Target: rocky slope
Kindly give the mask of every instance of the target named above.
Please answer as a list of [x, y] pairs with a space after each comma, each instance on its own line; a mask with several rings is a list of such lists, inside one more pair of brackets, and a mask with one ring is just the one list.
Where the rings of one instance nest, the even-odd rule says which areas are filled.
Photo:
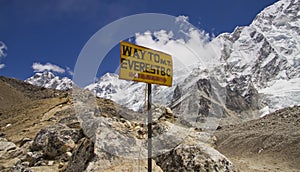
[[215, 133], [217, 139], [216, 146], [218, 150], [231, 159], [238, 169], [242, 171], [300, 171], [299, 160], [300, 162], [300, 154], [299, 150], [300, 142], [299, 143], [300, 135], [300, 109], [299, 105], [294, 107], [286, 108], [267, 115], [259, 119], [236, 125], [222, 126]]
[[[17, 80], [2, 77], [1, 88], [5, 89], [0, 91], [10, 93], [19, 89], [25, 92], [19, 92], [16, 97], [12, 96], [11, 99], [22, 97], [25, 98], [19, 103], [9, 103], [14, 105], [3, 108], [0, 112], [0, 171], [99, 171], [147, 171], [146, 146], [146, 141], [147, 132], [144, 121], [144, 115], [127, 109], [107, 99], [94, 98], [90, 92], [79, 89], [80, 99], [66, 91], [58, 91], [30, 85]], [[155, 107], [154, 112], [153, 133], [153, 152], [157, 153], [153, 160], [153, 171], [173, 171], [169, 166], [170, 158], [177, 161], [172, 164], [172, 168], [191, 171], [198, 169], [213, 171], [235, 171], [234, 165], [224, 156], [212, 147], [214, 140], [210, 135], [193, 128], [188, 128], [176, 123], [176, 119], [171, 110], [163, 107]], [[98, 107], [90, 106], [95, 103]], [[190, 156], [196, 157], [190, 160]]]

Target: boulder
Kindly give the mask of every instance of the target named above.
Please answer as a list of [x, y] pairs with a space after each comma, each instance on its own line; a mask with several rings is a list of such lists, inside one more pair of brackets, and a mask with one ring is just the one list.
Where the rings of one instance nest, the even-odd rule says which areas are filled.
[[31, 148], [34, 151], [42, 151], [49, 159], [53, 159], [68, 152], [72, 151], [75, 146], [75, 144], [82, 136], [83, 138], [81, 131], [77, 129], [72, 129], [62, 124], [55, 124], [57, 125], [50, 126], [43, 129], [39, 131], [39, 132], [34, 139]]
[[201, 142], [197, 142], [199, 143], [191, 144], [185, 143], [181, 144], [174, 149], [167, 153], [161, 155], [155, 158], [159, 166], [165, 171], [198, 171], [221, 172], [232, 172], [236, 171], [232, 163], [226, 157], [210, 146]]
[[165, 171], [194, 171], [227, 172], [234, 172], [235, 168], [229, 159], [212, 147], [215, 145], [216, 138], [210, 133], [206, 132], [199, 132], [196, 130], [183, 127], [166, 122], [164, 124], [170, 129], [166, 132], [153, 140], [153, 149], [157, 156], [154, 158], [157, 164]]

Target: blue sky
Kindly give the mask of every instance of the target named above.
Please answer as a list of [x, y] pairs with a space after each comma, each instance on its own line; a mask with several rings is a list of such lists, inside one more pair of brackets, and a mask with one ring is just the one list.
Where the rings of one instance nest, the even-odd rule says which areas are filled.
[[[218, 35], [224, 32], [232, 32], [236, 26], [240, 26], [249, 25], [258, 13], [266, 7], [277, 1], [275, 0], [190, 0], [182, 1], [177, 0], [173, 1], [169, 0], [164, 1], [154, 0], [134, 0], [130, 1], [120, 0], [23, 0], [0, 0], [0, 49], [4, 49], [3, 42], [6, 46], [5, 55], [0, 54], [0, 75], [17, 78], [22, 80], [32, 76], [35, 72], [49, 69], [58, 66], [57, 75], [72, 77], [68, 71], [72, 72], [78, 56], [82, 48], [92, 35], [106, 25], [116, 20], [126, 16], [141, 13], [161, 13], [176, 16], [184, 15], [189, 17], [189, 22], [198, 28], [212, 35]], [[106, 72], [114, 72], [119, 60], [118, 49], [114, 48], [108, 55], [108, 60], [98, 73], [100, 75]]]

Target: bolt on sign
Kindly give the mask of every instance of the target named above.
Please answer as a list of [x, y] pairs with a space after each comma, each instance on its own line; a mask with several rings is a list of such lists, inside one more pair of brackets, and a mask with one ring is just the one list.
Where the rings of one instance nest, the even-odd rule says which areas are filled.
[[172, 57], [171, 55], [158, 51], [126, 42], [121, 41], [120, 44], [120, 69], [119, 78], [122, 79], [135, 81], [140, 82], [144, 82], [154, 84], [163, 85], [171, 87], [172, 85], [173, 68]]

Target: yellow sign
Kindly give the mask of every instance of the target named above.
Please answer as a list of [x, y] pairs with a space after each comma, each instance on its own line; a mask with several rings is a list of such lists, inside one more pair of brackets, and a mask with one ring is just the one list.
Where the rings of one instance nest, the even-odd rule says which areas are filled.
[[139, 82], [143, 82], [162, 85], [168, 86], [172, 86], [173, 66], [172, 60], [172, 56], [168, 54], [158, 51], [150, 49], [145, 47], [139, 46], [126, 42], [120, 42], [120, 71], [119, 78], [122, 79], [135, 81]]

